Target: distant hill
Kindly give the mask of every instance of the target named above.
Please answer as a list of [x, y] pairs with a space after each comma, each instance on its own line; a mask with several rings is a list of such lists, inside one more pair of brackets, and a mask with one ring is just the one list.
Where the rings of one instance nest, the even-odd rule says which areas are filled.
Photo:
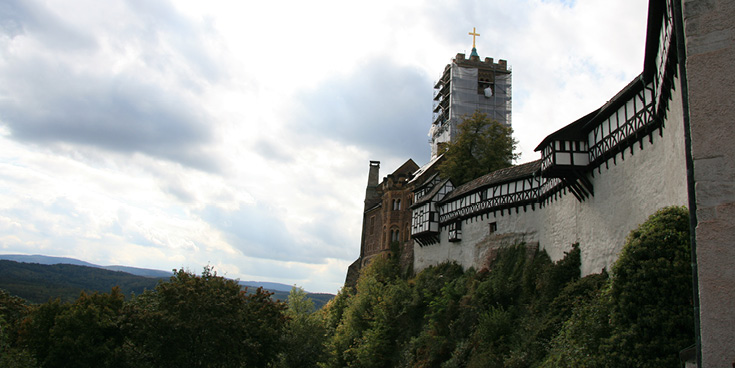
[[67, 264], [84, 266], [93, 267], [101, 267], [96, 265], [83, 261], [71, 258], [63, 257], [55, 257], [40, 255], [23, 255], [11, 254], [9, 255], [0, 255], [0, 260], [9, 260], [19, 262], [30, 263], [34, 263], [46, 265], [59, 264]]
[[[153, 289], [159, 281], [167, 282], [174, 272], [123, 266], [101, 266], [72, 258], [37, 255], [0, 255], [0, 288], [34, 303], [42, 303], [57, 297], [65, 301], [75, 300], [81, 291], [96, 292], [109, 292], [113, 286], [120, 286], [124, 294], [140, 294], [146, 289]], [[251, 292], [260, 287], [273, 293], [272, 299], [286, 301], [292, 286], [279, 283], [252, 281], [239, 281], [240, 285], [248, 287]], [[335, 296], [331, 294], [320, 293], [306, 293], [319, 309]]]
[[63, 257], [56, 257], [40, 255], [0, 255], [0, 260], [10, 260], [18, 262], [35, 263], [44, 265], [65, 264], [84, 266], [124, 272], [139, 276], [159, 278], [167, 278], [173, 275], [172, 271], [166, 271], [115, 265], [107, 266], [102, 266], [79, 260], [73, 258]]
[[132, 267], [126, 266], [113, 265], [111, 266], [96, 266], [107, 270], [124, 272], [135, 275], [140, 276], [147, 277], [168, 279], [173, 275], [173, 271], [165, 271]]
[[[134, 275], [147, 277], [162, 278], [167, 279], [173, 275], [172, 271], [166, 271], [117, 265], [103, 266], [98, 265], [72, 258], [64, 257], [56, 257], [40, 255], [0, 255], [0, 260], [10, 260], [18, 262], [35, 263], [44, 265], [65, 264], [84, 266], [124, 272]], [[288, 294], [293, 286], [280, 283], [257, 281], [239, 281], [240, 285], [252, 288], [262, 287], [267, 290], [272, 291], [284, 291]]]
[[282, 291], [288, 293], [293, 287], [292, 285], [288, 285], [279, 283], [268, 282], [250, 281], [239, 281], [239, 285], [245, 286], [249, 288], [256, 288], [261, 287], [268, 290], [273, 291]]
[[133, 275], [128, 273], [72, 264], [57, 264], [47, 265], [35, 263], [25, 263], [7, 260], [0, 260], [0, 287], [12, 294], [34, 303], [42, 303], [55, 298], [59, 298], [63, 301], [72, 301], [77, 299], [82, 291], [93, 292], [108, 292], [115, 286], [120, 286], [122, 292], [128, 296], [132, 293], [139, 294], [148, 289], [153, 289], [161, 279]]

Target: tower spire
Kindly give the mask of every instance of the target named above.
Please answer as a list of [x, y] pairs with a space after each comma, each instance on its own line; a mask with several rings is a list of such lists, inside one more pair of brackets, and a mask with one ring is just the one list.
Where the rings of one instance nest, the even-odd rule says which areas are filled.
[[476, 47], [476, 37], [481, 35], [477, 33], [476, 32], [476, 27], [473, 27], [473, 31], [471, 33], [467, 33], [472, 36], [473, 36], [473, 49], [477, 48]]

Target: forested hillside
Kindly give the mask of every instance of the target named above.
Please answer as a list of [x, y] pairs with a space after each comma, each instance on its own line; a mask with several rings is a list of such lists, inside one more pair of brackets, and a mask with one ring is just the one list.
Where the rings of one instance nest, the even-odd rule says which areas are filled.
[[45, 265], [33, 263], [23, 263], [6, 260], [0, 260], [0, 288], [33, 303], [42, 303], [56, 297], [66, 302], [73, 301], [79, 297], [81, 291], [109, 291], [115, 286], [119, 286], [122, 294], [128, 295], [132, 293], [139, 294], [148, 289], [153, 289], [160, 279], [132, 275], [128, 273], [78, 265], [64, 264]]
[[[115, 271], [94, 265], [87, 266], [68, 264], [40, 264], [0, 260], [0, 272], [4, 275], [0, 279], [0, 289], [33, 303], [42, 303], [57, 298], [69, 303], [77, 298], [83, 290], [89, 293], [98, 292], [107, 292], [117, 285], [123, 295], [139, 294], [147, 290], [152, 290], [160, 281], [167, 282], [172, 274], [168, 274], [164, 277], [154, 277], [138, 276], [122, 271]], [[314, 302], [317, 309], [322, 307], [335, 296], [327, 293], [306, 293]], [[271, 297], [275, 300], [285, 301], [290, 293], [279, 286], [278, 290], [264, 289], [272, 293]], [[248, 288], [249, 292], [255, 292], [258, 283], [254, 281], [240, 282], [241, 286]], [[123, 270], [132, 268], [121, 266], [107, 266], [108, 268], [117, 267]], [[275, 287], [282, 284], [270, 283], [262, 283]], [[161, 274], [161, 271], [151, 270], [150, 274]], [[137, 272], [146, 271], [136, 268]]]
[[465, 270], [453, 263], [428, 268], [412, 278], [401, 275], [394, 259], [377, 259], [364, 269], [354, 290], [346, 288], [318, 312], [303, 290], [293, 288], [286, 303], [274, 302], [262, 288], [251, 294], [242, 292], [236, 282], [219, 277], [208, 267], [200, 276], [179, 270], [170, 281], [127, 301], [118, 288], [104, 294], [83, 294], [71, 304], [56, 301], [30, 307], [5, 293], [0, 293], [0, 366], [29, 367], [461, 367], [680, 367], [678, 352], [693, 343], [691, 271], [689, 259], [688, 211], [682, 208], [668, 208], [658, 212], [631, 234], [611, 274], [603, 273], [580, 278], [580, 248], [573, 245], [564, 259], [553, 263], [543, 251], [521, 244], [501, 249], [488, 270]]

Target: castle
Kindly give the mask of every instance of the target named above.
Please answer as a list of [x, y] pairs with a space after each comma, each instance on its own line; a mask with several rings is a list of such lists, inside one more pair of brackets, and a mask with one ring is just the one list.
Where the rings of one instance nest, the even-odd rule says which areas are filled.
[[[379, 162], [371, 161], [366, 195], [360, 258], [349, 268], [346, 285], [354, 284], [360, 268], [377, 256], [399, 256], [403, 267], [415, 271], [449, 260], [478, 269], [486, 268], [495, 250], [507, 244], [525, 242], [543, 249], [556, 261], [577, 242], [581, 246], [583, 275], [599, 272], [614, 263], [628, 233], [663, 206], [688, 205], [692, 220], [692, 255], [697, 339], [695, 363], [699, 366], [735, 366], [735, 248], [735, 130], [732, 125], [735, 120], [735, 75], [732, 61], [735, 57], [735, 3], [698, 0], [650, 0], [643, 72], [602, 106], [544, 138], [538, 145], [539, 160], [499, 170], [457, 187], [438, 172], [439, 145], [452, 139], [458, 112], [469, 104], [497, 94], [501, 83], [508, 92], [494, 108], [499, 108], [502, 123], [510, 124], [510, 74], [504, 61], [495, 65], [491, 58], [481, 63], [474, 47], [469, 60], [459, 53], [437, 84], [437, 104], [431, 130], [432, 159], [420, 168], [411, 159], [379, 183]], [[483, 64], [493, 71], [492, 79], [481, 68]], [[453, 106], [454, 95], [465, 104]]]

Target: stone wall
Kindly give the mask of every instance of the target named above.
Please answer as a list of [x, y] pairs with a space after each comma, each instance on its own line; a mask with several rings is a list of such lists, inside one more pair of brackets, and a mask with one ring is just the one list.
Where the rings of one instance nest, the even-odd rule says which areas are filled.
[[735, 139], [735, 100], [732, 95], [735, 88], [735, 74], [732, 69], [735, 52], [735, 1], [695, 0], [683, 0], [683, 17], [686, 46], [686, 66], [691, 137], [691, 152], [694, 164], [693, 176], [695, 188], [697, 228], [695, 229], [698, 271], [698, 288], [700, 300], [700, 322], [702, 367], [735, 367], [735, 219]]

